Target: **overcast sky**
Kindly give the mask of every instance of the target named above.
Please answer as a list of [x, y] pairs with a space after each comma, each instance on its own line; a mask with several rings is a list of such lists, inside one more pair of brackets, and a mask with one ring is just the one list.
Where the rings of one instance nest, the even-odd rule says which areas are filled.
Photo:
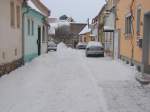
[[105, 1], [106, 0], [43, 0], [44, 4], [51, 10], [51, 17], [59, 17], [64, 14], [67, 14], [65, 15], [70, 16], [74, 18], [76, 22], [77, 21], [82, 22], [86, 22], [87, 18], [90, 18], [91, 19], [97, 15], [103, 5], [104, 5]]

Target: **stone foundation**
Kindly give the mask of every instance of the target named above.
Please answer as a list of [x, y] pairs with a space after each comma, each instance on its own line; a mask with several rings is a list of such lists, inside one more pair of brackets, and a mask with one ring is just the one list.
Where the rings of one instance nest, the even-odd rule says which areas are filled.
[[126, 64], [130, 64], [130, 66], [136, 66], [136, 68], [138, 72], [142, 72], [142, 64], [141, 63], [134, 60], [133, 61], [133, 62], [130, 61], [132, 60], [127, 57], [121, 55], [120, 58], [122, 60], [126, 62]]
[[19, 67], [23, 64], [23, 59], [18, 59], [20, 60], [13, 61], [13, 62], [1, 65], [0, 66], [0, 77], [5, 74], [7, 74]]

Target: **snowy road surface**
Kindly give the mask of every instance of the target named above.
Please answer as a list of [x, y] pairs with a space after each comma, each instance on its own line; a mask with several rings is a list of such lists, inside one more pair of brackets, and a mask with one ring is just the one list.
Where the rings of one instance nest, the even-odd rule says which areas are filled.
[[63, 48], [59, 48], [57, 52], [51, 52], [48, 54], [41, 56], [29, 63], [15, 71], [11, 73], [0, 78], [0, 112], [150, 112], [150, 87], [143, 88], [136, 82], [134, 78], [136, 71], [132, 68], [120, 61], [114, 61], [108, 58], [86, 58], [83, 51], [74, 50], [70, 49]]

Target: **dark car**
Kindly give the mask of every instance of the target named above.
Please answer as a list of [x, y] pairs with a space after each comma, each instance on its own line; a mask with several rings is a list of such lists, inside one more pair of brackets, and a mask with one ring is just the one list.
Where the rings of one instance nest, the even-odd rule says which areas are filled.
[[48, 42], [48, 51], [54, 50], [52, 51], [57, 51], [57, 44], [55, 42], [51, 41], [52, 42]]
[[87, 44], [85, 43], [79, 42], [76, 47], [78, 48], [76, 49], [86, 49]]

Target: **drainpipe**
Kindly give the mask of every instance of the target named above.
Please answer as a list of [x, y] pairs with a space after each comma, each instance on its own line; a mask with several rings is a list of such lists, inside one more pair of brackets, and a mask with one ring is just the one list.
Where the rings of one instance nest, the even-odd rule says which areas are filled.
[[132, 18], [132, 29], [133, 33], [131, 35], [131, 47], [132, 45], [131, 54], [131, 66], [133, 66], [134, 56], [134, 41], [133, 43], [134, 39], [133, 41], [134, 35], [134, 22], [133, 24], [134, 20], [134, 12], [133, 8], [134, 6], [135, 0], [133, 0], [131, 1], [130, 10]]
[[[24, 53], [25, 55], [24, 50], [24, 42], [25, 38], [24, 34], [25, 34], [24, 30], [24, 26], [25, 14], [27, 14], [29, 11], [28, 7], [26, 11], [22, 13], [22, 52], [23, 64], [25, 63], [24, 60]], [[22, 6], [25, 7], [27, 5], [25, 1], [24, 1]]]

